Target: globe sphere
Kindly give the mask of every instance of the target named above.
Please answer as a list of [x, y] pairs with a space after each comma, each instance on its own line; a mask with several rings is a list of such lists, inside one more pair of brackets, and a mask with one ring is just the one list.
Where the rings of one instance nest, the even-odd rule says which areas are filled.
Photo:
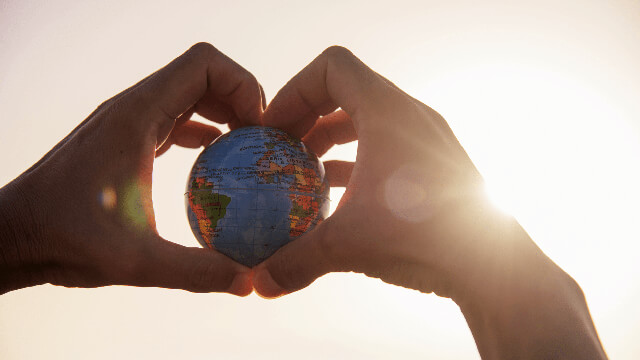
[[322, 162], [299, 140], [276, 128], [254, 126], [236, 129], [221, 136], [204, 149], [197, 159], [190, 173], [185, 196], [187, 215], [191, 229], [202, 246], [216, 250], [249, 267], [255, 266], [273, 254], [281, 247], [313, 228], [329, 215], [329, 187]]

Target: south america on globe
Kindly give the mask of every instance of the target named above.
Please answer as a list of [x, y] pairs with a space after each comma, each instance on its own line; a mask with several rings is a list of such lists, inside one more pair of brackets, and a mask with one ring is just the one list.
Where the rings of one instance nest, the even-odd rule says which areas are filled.
[[322, 163], [301, 141], [293, 138], [283, 131], [275, 128], [254, 126], [236, 129], [221, 136], [203, 150], [197, 159], [190, 173], [185, 196], [188, 220], [193, 233], [202, 246], [214, 249], [249, 267], [255, 266], [273, 254], [281, 247], [314, 227], [329, 215], [329, 186]]

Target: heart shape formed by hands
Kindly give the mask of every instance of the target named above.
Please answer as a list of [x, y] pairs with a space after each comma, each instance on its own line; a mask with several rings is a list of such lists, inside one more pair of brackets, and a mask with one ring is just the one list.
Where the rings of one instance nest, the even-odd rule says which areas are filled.
[[[25, 205], [7, 214], [5, 223], [18, 223], [24, 230], [15, 252], [21, 255], [4, 266], [14, 270], [15, 286], [48, 282], [68, 286], [99, 286], [117, 284], [179, 288], [195, 291], [225, 291], [244, 296], [255, 288], [262, 296], [273, 297], [301, 289], [323, 274], [335, 271], [356, 271], [402, 286], [452, 297], [475, 294], [508, 271], [513, 271], [508, 257], [494, 255], [525, 251], [535, 260], [544, 259], [514, 219], [500, 215], [485, 203], [481, 177], [443, 118], [435, 111], [404, 93], [345, 49], [335, 46], [325, 51], [284, 86], [265, 110], [264, 91], [254, 76], [209, 44], [197, 44], [176, 60], [103, 104], [50, 152], [3, 191], [3, 196]], [[174, 145], [196, 148], [208, 144], [222, 133], [215, 127], [189, 120], [194, 113], [233, 129], [257, 124], [279, 128], [302, 140], [311, 151], [321, 156], [334, 145], [359, 140], [356, 162], [326, 161], [325, 166], [330, 185], [348, 187], [335, 213], [315, 229], [278, 251], [272, 258], [252, 270], [214, 251], [183, 247], [162, 239], [156, 230], [151, 196], [153, 160]], [[507, 236], [525, 240], [505, 244], [498, 238]], [[548, 268], [544, 260], [536, 268]]]
[[[413, 98], [376, 73], [343, 47], [330, 47], [293, 78], [278, 93], [267, 108], [263, 90], [254, 76], [210, 45], [201, 43], [137, 84], [105, 102], [43, 158], [0, 191], [0, 293], [42, 283], [79, 287], [92, 287], [118, 284], [186, 289], [195, 292], [226, 292], [244, 297], [255, 289], [263, 297], [276, 297], [304, 288], [326, 272], [355, 271], [390, 283], [453, 298], [466, 316], [482, 356], [504, 358], [555, 358], [568, 353], [567, 358], [605, 358], [579, 286], [539, 250], [515, 219], [495, 210], [484, 197], [483, 180], [443, 118], [437, 112]], [[174, 145], [195, 148], [206, 145], [221, 134], [217, 128], [190, 120], [193, 113], [233, 128], [255, 125], [275, 126], [302, 140], [310, 150], [321, 156], [334, 145], [359, 140], [356, 162], [325, 161], [326, 174], [332, 186], [347, 186], [335, 214], [251, 270], [214, 250], [184, 247], [163, 239], [156, 230], [151, 194], [154, 159]]]

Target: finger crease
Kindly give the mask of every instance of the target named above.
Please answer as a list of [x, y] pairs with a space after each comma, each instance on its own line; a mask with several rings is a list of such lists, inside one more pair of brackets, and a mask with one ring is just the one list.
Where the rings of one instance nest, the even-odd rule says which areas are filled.
[[158, 104], [157, 103], [155, 107], [170, 121], [175, 121], [177, 117], [178, 116], [173, 116], [160, 105]]
[[308, 100], [308, 99], [301, 94], [298, 89], [296, 89], [296, 93], [301, 100], [304, 105], [308, 108], [308, 113], [309, 113], [317, 117], [319, 117], [323, 115], [321, 111], [319, 111], [317, 107], [313, 106]]
[[231, 97], [235, 92], [239, 90], [239, 89], [243, 84], [245, 80], [244, 79], [239, 82], [238, 83], [233, 89], [228, 92], [224, 94], [222, 94], [219, 96], [226, 97]]

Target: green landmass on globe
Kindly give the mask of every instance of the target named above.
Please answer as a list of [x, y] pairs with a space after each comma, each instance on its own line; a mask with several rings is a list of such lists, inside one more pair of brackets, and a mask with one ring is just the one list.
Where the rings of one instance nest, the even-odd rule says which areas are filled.
[[322, 164], [315, 155], [308, 151], [302, 142], [291, 137], [282, 130], [265, 127], [245, 127], [230, 132], [218, 138], [201, 153], [193, 166], [187, 186], [186, 199], [187, 214], [192, 231], [202, 246], [214, 249], [247, 266], [255, 266], [286, 244], [314, 227], [329, 215], [329, 188]]

